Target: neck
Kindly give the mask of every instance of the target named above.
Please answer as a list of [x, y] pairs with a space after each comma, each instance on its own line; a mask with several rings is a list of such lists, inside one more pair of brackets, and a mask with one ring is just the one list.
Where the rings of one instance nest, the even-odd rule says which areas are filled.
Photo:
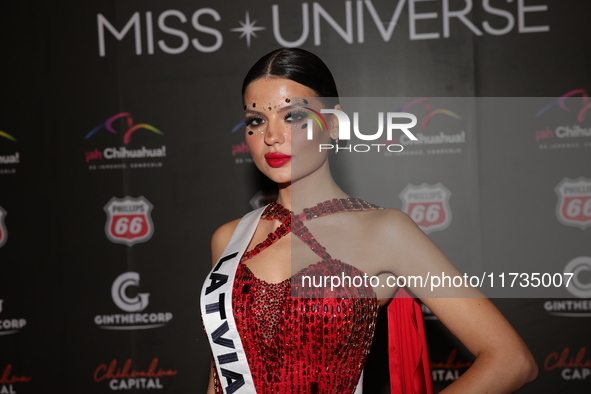
[[291, 183], [279, 184], [279, 195], [277, 201], [288, 209], [297, 213], [302, 212], [304, 208], [315, 206], [317, 203], [336, 198], [345, 198], [349, 196], [335, 183], [330, 172], [327, 161], [315, 172], [301, 179], [295, 180]]

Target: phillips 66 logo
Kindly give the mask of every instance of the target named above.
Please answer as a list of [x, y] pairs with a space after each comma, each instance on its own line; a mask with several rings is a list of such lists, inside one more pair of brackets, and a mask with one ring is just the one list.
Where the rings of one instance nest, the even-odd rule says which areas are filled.
[[0, 247], [1, 247], [6, 243], [7, 237], [7, 233], [6, 228], [4, 223], [4, 219], [6, 215], [6, 211], [1, 207], [0, 208]]
[[591, 226], [591, 179], [580, 177], [575, 180], [565, 178], [556, 186], [555, 191], [558, 196], [558, 200], [556, 210], [557, 219], [564, 225], [578, 227], [584, 230]]
[[149, 240], [153, 234], [153, 225], [150, 214], [153, 207], [151, 203], [142, 196], [134, 198], [128, 196], [121, 199], [113, 197], [104, 207], [107, 217], [105, 228], [106, 235], [109, 240], [115, 243], [121, 243], [131, 246], [137, 243], [145, 242]]
[[402, 210], [410, 216], [421, 229], [426, 233], [445, 229], [451, 224], [451, 210], [448, 203], [451, 192], [444, 186], [440, 183], [433, 185], [423, 184], [419, 186], [408, 185], [399, 195], [403, 203]]

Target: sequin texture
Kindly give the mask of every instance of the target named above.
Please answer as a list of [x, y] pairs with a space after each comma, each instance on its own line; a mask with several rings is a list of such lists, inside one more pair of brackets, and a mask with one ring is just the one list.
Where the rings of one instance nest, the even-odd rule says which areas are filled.
[[[299, 275], [329, 275], [333, 274], [364, 275], [357, 268], [330, 257], [329, 253], [313, 238], [303, 221], [338, 212], [372, 210], [380, 208], [357, 199], [342, 199], [325, 202], [299, 215], [294, 215], [278, 204], [271, 204], [263, 216], [270, 210], [274, 210], [274, 218], [280, 216], [288, 228], [270, 234], [256, 253], [273, 244], [272, 235], [284, 236], [283, 231], [291, 231], [321, 256], [321, 260], [282, 282], [274, 284], [256, 278], [244, 262], [247, 258], [243, 258], [237, 269], [232, 295], [233, 312], [253, 377], [257, 393], [304, 394], [350, 394], [354, 392], [373, 339], [379, 306], [371, 288], [339, 289], [327, 299], [325, 289], [320, 288], [313, 291], [308, 298], [292, 297], [292, 290], [299, 284]], [[215, 393], [223, 393], [215, 372]], [[245, 256], [253, 256], [248, 251]]]

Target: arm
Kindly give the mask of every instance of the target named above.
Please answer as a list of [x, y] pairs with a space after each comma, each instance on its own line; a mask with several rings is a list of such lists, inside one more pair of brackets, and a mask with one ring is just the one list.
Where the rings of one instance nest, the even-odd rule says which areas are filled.
[[206, 394], [215, 394], [214, 383], [214, 369], [213, 360], [210, 367], [210, 374], [209, 381], [207, 389]]
[[[211, 242], [212, 268], [217, 263], [229, 241], [240, 219], [227, 223], [222, 226], [215, 231], [212, 237]], [[210, 371], [210, 375], [209, 382], [206, 394], [215, 394], [214, 383], [214, 369], [215, 367], [212, 360]]]
[[[528, 348], [521, 338], [495, 306], [479, 292], [472, 288], [439, 289], [433, 292], [428, 288], [420, 287], [409, 288], [424, 302], [439, 319], [464, 345], [476, 358], [474, 364], [457, 380], [441, 393], [504, 393], [513, 392], [532, 380], [537, 376], [537, 366]], [[379, 226], [381, 244], [387, 245], [389, 256], [397, 256], [396, 260], [389, 270], [403, 276], [420, 275], [425, 278], [428, 272], [432, 275], [444, 273], [449, 276], [461, 275], [437, 247], [416, 225], [405, 213], [389, 209]]]

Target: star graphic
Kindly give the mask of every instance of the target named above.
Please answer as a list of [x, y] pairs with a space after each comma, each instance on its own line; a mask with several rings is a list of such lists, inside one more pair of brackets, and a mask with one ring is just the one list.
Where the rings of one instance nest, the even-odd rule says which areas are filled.
[[232, 31], [242, 33], [239, 38], [246, 37], [247, 47], [250, 47], [251, 37], [257, 37], [256, 31], [265, 30], [265, 27], [259, 27], [255, 26], [257, 21], [256, 20], [250, 21], [249, 13], [250, 12], [246, 11], [245, 22], [239, 21], [241, 27], [229, 29]]

